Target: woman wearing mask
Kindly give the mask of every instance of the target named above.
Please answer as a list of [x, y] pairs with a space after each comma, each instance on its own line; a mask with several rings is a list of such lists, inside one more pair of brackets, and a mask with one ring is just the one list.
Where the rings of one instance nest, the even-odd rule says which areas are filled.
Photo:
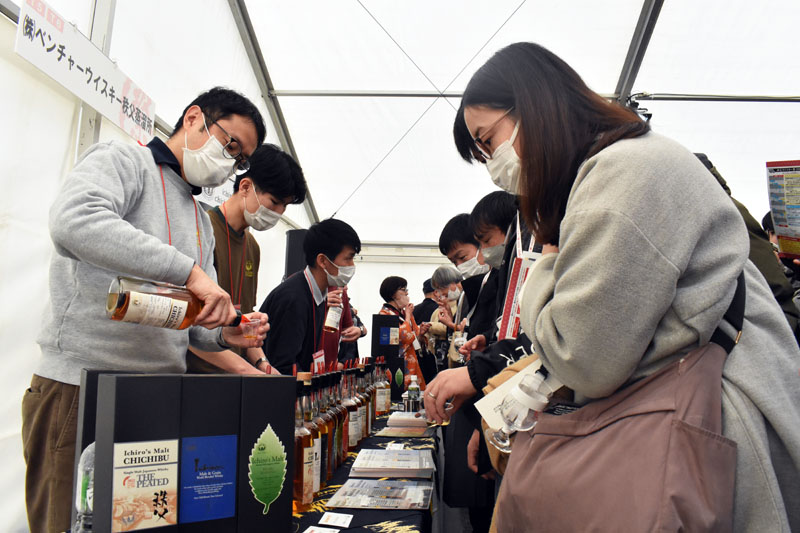
[[[712, 521], [732, 523], [734, 531], [789, 531], [800, 527], [800, 351], [765, 282], [747, 257], [749, 247], [746, 229], [731, 200], [691, 152], [654, 132], [631, 111], [596, 95], [566, 63], [537, 44], [518, 43], [502, 49], [477, 71], [466, 88], [454, 127], [456, 145], [463, 159], [485, 163], [494, 183], [521, 196], [521, 212], [544, 247], [543, 256], [531, 269], [521, 299], [521, 322], [546, 370], [572, 390], [579, 405], [589, 404], [681, 360], [687, 353], [708, 343], [731, 302], [742, 271], [746, 296], [741, 337], [721, 364], [721, 424], [723, 436], [737, 444], [732, 516], [711, 516]], [[470, 383], [456, 377], [430, 383], [425, 402], [428, 414], [439, 421], [443, 415], [443, 400], [475, 394]], [[511, 515], [526, 517], [530, 507], [518, 507]], [[501, 517], [505, 479], [497, 512]]]
[[407, 282], [404, 278], [396, 276], [388, 276], [381, 284], [379, 291], [385, 302], [379, 313], [383, 315], [397, 315], [400, 320], [400, 330], [399, 334], [400, 348], [400, 353], [405, 359], [407, 371], [404, 377], [406, 389], [411, 381], [411, 374], [416, 375], [421, 391], [426, 389], [426, 381], [423, 375], [418, 358], [418, 354], [425, 340], [425, 336], [431, 326], [427, 321], [418, 326], [413, 315], [414, 306], [410, 302], [407, 287]]

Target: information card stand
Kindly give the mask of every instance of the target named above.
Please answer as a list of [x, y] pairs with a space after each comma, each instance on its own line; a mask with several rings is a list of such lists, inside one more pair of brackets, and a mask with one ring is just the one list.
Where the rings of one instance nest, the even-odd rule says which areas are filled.
[[372, 319], [372, 356], [373, 360], [380, 356], [385, 357], [387, 369], [391, 375], [391, 402], [402, 402], [402, 394], [405, 390], [404, 381], [407, 370], [404, 357], [400, 353], [399, 329], [400, 323], [399, 317], [395, 315], [389, 315], [373, 314]]
[[[90, 442], [93, 409], [96, 413], [93, 531], [136, 531], [154, 528], [192, 532], [239, 533], [255, 531], [287, 531], [291, 529], [292, 508], [295, 378], [286, 376], [174, 375], [125, 374], [84, 371], [78, 442], [82, 446]], [[93, 383], [97, 383], [96, 402], [92, 402]]]

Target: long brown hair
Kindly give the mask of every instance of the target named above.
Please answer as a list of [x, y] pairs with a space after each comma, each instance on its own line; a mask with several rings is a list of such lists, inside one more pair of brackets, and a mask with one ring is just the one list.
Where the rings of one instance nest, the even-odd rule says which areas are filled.
[[469, 162], [482, 159], [475, 152], [474, 143], [465, 123], [463, 113], [465, 106], [481, 106], [512, 111], [511, 116], [520, 121], [521, 163], [520, 189], [522, 214], [540, 243], [558, 243], [560, 223], [564, 216], [567, 200], [581, 162], [618, 140], [640, 136], [649, 131], [649, 126], [631, 110], [607, 100], [590, 89], [573, 69], [553, 53], [535, 43], [515, 43], [500, 50], [475, 73], [466, 88], [454, 126], [454, 138], [459, 154]]

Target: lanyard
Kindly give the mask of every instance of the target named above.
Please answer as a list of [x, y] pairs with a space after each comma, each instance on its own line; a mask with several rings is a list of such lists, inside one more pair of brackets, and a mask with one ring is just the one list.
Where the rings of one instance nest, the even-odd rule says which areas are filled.
[[[168, 242], [171, 246], [171, 228], [168, 211], [166, 193], [165, 182], [163, 174], [163, 168], [160, 164], [159, 167], [161, 178], [164, 202], [168, 233]], [[198, 211], [198, 207], [195, 199], [192, 197], [194, 204], [194, 211], [196, 222], [196, 232], [197, 244], [200, 250], [200, 258], [199, 265], [202, 269], [203, 257], [202, 243], [200, 237]]]
[[[234, 289], [234, 278], [232, 272], [232, 260], [229, 229], [227, 221], [225, 202], [222, 205], [222, 210], [225, 221], [226, 232], [227, 240], [229, 272], [231, 289], [230, 293], [233, 297]], [[241, 270], [237, 300], [240, 308], [241, 306], [241, 295], [243, 283], [244, 270], [246, 255], [246, 244], [247, 236], [243, 234], [243, 241], [241, 263]]]
[[[519, 219], [519, 211], [518, 211], [515, 218], [516, 224], [516, 245], [517, 257], [522, 257], [523, 253], [522, 241], [522, 237]], [[529, 243], [528, 252], [532, 252], [535, 244], [535, 240], [532, 235]]]
[[304, 270], [303, 273], [305, 277], [309, 287], [311, 297], [312, 307], [313, 332], [314, 346], [315, 351], [319, 350], [319, 346], [317, 342], [316, 326], [315, 311], [317, 305], [314, 298], [313, 289], [312, 285], [306, 270]]
[[[491, 273], [491, 269], [490, 271], [486, 273], [482, 281], [476, 301], [465, 318], [466, 318], [466, 325], [469, 326], [470, 320], [476, 309], [478, 301], [483, 290], [488, 280]], [[459, 313], [460, 311], [460, 304], [459, 306]]]

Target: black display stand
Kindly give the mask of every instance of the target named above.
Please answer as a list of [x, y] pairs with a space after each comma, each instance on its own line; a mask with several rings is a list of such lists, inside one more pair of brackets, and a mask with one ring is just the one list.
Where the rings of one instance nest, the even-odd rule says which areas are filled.
[[[135, 531], [153, 528], [194, 532], [241, 533], [255, 531], [287, 531], [291, 528], [293, 475], [295, 378], [287, 376], [182, 375], [116, 374], [100, 371], [83, 371], [77, 442], [81, 450], [89, 444], [94, 432], [95, 448], [94, 510], [93, 531], [102, 532], [116, 530]], [[258, 478], [259, 471], [263, 483], [253, 490], [250, 477]], [[280, 472], [280, 476], [268, 476], [267, 491], [263, 481], [265, 472]], [[81, 454], [76, 451], [76, 465]]]
[[399, 335], [400, 317], [395, 315], [372, 314], [372, 356], [373, 360], [380, 356], [384, 357], [391, 376], [391, 402], [402, 402], [402, 394], [405, 389], [403, 379], [398, 386], [396, 377], [399, 370], [404, 377], [407, 371], [404, 357], [400, 353]]

